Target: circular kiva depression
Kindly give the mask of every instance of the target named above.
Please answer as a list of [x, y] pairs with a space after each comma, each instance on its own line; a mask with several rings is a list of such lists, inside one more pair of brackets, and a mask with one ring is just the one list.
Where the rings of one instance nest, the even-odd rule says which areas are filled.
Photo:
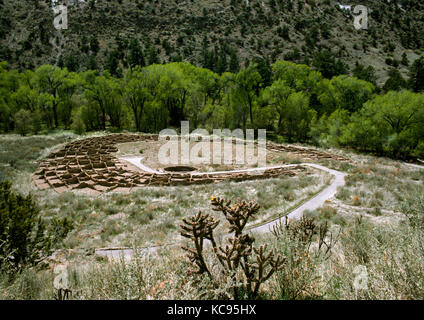
[[192, 172], [197, 170], [197, 168], [188, 166], [170, 166], [172, 167], [168, 167], [164, 168], [164, 171], [169, 172]]

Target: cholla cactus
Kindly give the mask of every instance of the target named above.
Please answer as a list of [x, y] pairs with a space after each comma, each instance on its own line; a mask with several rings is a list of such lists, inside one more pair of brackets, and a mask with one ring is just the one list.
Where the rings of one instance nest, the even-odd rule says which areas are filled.
[[282, 269], [286, 261], [282, 256], [273, 252], [267, 252], [267, 246], [265, 245], [255, 248], [253, 244], [255, 240], [251, 235], [242, 233], [250, 217], [254, 216], [259, 210], [259, 205], [255, 202], [238, 201], [235, 205], [231, 206], [231, 201], [226, 201], [220, 198], [212, 197], [211, 202], [214, 211], [219, 211], [223, 213], [230, 225], [229, 232], [234, 235], [226, 240], [229, 242], [224, 246], [217, 246], [213, 233], [219, 222], [215, 220], [207, 214], [199, 212], [195, 215], [183, 220], [184, 224], [180, 226], [182, 230], [181, 235], [193, 241], [194, 249], [183, 247], [188, 253], [187, 255], [192, 263], [196, 264], [198, 268], [195, 272], [199, 274], [207, 273], [210, 279], [214, 282], [216, 287], [219, 287], [215, 279], [206, 263], [203, 255], [204, 243], [205, 239], [210, 241], [217, 259], [222, 267], [223, 274], [231, 278], [233, 285], [232, 289], [235, 300], [239, 298], [240, 285], [236, 285], [238, 275], [242, 274], [244, 277], [244, 288], [250, 298], [254, 298], [258, 294], [261, 284], [268, 280], [275, 272]]
[[200, 211], [194, 216], [192, 216], [187, 219], [183, 217], [182, 221], [185, 223], [180, 226], [182, 230], [181, 235], [192, 240], [194, 244], [195, 249], [192, 249], [185, 247], [182, 248], [188, 252], [187, 256], [189, 257], [190, 261], [194, 263], [198, 266], [198, 270], [190, 270], [191, 273], [202, 273], [207, 272], [211, 278], [211, 274], [205, 262], [203, 257], [203, 253], [204, 239], [207, 239], [214, 243], [213, 235], [213, 231], [218, 225], [220, 221], [214, 221], [213, 217], [209, 216], [209, 214], [204, 214]]
[[300, 219], [289, 224], [286, 218], [285, 225], [286, 229], [289, 230], [290, 236], [292, 240], [299, 239], [302, 243], [310, 245], [312, 242], [313, 236], [317, 234], [319, 228], [315, 222], [314, 218], [308, 218], [303, 215]]
[[230, 224], [230, 233], [235, 232], [235, 236], [239, 236], [242, 232], [247, 223], [249, 218], [254, 216], [259, 210], [260, 206], [256, 202], [252, 201], [248, 202], [244, 201], [240, 201], [232, 207], [231, 205], [231, 201], [226, 201], [220, 198], [212, 197], [211, 201], [214, 211], [218, 211], [222, 212]]
[[308, 252], [315, 240], [313, 239], [317, 238], [317, 245], [318, 243], [316, 254], [324, 256], [325, 258], [329, 258], [332, 249], [335, 245], [338, 239], [338, 236], [334, 236], [332, 232], [329, 231], [328, 223], [324, 222], [320, 224], [317, 224], [314, 218], [310, 218], [303, 216], [298, 220], [292, 221], [288, 221], [286, 216], [284, 223], [280, 222], [273, 226], [272, 232], [277, 239], [281, 239], [284, 238], [284, 234], [287, 235], [289, 240], [297, 243], [299, 249], [302, 248]]

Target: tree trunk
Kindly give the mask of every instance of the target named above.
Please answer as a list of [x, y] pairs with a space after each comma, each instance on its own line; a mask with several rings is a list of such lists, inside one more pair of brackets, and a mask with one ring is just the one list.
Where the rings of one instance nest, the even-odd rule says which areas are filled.
[[55, 128], [59, 127], [58, 126], [58, 119], [57, 108], [57, 104], [55, 100], [53, 103], [53, 112], [54, 118]]

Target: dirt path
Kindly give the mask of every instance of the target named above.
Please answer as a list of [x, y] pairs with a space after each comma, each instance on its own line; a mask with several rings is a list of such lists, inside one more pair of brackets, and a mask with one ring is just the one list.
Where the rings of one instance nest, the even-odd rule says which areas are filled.
[[[333, 197], [336, 193], [338, 188], [344, 186], [346, 173], [330, 169], [326, 167], [315, 164], [305, 163], [300, 165], [309, 166], [321, 170], [325, 171], [331, 174], [335, 177], [331, 184], [315, 196], [297, 208], [286, 215], [287, 219], [298, 219], [302, 217], [304, 211], [308, 210], [312, 211], [322, 206], [325, 201]], [[277, 218], [277, 219], [256, 227], [250, 230], [251, 232], [256, 233], [265, 233], [270, 231], [272, 227], [281, 221], [281, 218]]]
[[420, 165], [407, 163], [403, 163], [407, 166], [413, 167], [415, 168], [424, 169], [424, 165]]
[[162, 173], [153, 169], [142, 164], [141, 161], [143, 158], [144, 157], [135, 156], [131, 157], [126, 157], [118, 158], [129, 162], [142, 170], [146, 172], [158, 174], [162, 174]]
[[[279, 168], [297, 166], [307, 166], [328, 172], [334, 176], [334, 179], [331, 184], [315, 196], [307, 201], [297, 208], [285, 215], [290, 219], [299, 219], [305, 210], [314, 210], [322, 206], [325, 201], [333, 197], [337, 191], [337, 189], [345, 184], [345, 180], [344, 179], [347, 174], [342, 172], [331, 169], [317, 164], [303, 163], [304, 164], [288, 165], [283, 165], [271, 167], [246, 169], [233, 171], [224, 171], [221, 173], [242, 172], [255, 172], [272, 168]], [[96, 255], [108, 257], [111, 260], [124, 258], [125, 259], [131, 259], [134, 254], [134, 249], [128, 248], [100, 248], [95, 250]], [[269, 232], [272, 227], [281, 221], [282, 217], [281, 217], [274, 220], [255, 227], [248, 231], [252, 233], [264, 233]], [[151, 253], [155, 252], [160, 248], [181, 245], [178, 243], [174, 243], [161, 246], [155, 246], [136, 249], [139, 254]], [[140, 161], [133, 158], [134, 162], [130, 162], [141, 168], [143, 166]], [[208, 172], [203, 173], [195, 173], [198, 175], [208, 174]]]

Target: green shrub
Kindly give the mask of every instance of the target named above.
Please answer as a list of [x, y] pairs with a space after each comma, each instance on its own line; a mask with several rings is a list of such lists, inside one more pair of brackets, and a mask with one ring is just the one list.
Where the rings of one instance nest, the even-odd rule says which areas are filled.
[[85, 133], [86, 131], [86, 127], [84, 122], [80, 114], [76, 114], [73, 118], [71, 128], [75, 134], [81, 135]]
[[0, 182], [0, 256], [3, 257], [0, 261], [0, 268], [7, 264], [19, 268], [27, 264], [35, 265], [47, 252], [50, 247], [50, 241], [49, 237], [45, 235], [45, 227], [39, 217], [39, 211], [35, 204], [30, 196], [25, 197], [14, 193], [11, 189], [11, 184], [8, 182]]

